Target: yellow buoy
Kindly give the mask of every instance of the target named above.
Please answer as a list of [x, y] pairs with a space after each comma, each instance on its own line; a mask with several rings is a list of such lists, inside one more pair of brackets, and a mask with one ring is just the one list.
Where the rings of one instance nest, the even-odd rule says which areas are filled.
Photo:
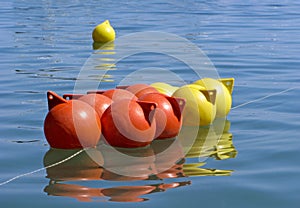
[[216, 108], [214, 104], [215, 99], [216, 95], [216, 90], [206, 90], [205, 88], [195, 84], [191, 84], [189, 85], [184, 85], [174, 92], [172, 96], [186, 99], [186, 105], [183, 112], [183, 125], [192, 126], [205, 126], [211, 124], [215, 118], [216, 112]]
[[[216, 91], [216, 117], [226, 117], [229, 112], [231, 108], [232, 102], [231, 92], [229, 91], [230, 87], [230, 86], [225, 86], [222, 81], [210, 78], [205, 78], [196, 81], [193, 83], [203, 87], [208, 90], [212, 90], [215, 89]], [[234, 78], [231, 78], [231, 91], [232, 91], [233, 83]]]
[[107, 20], [102, 23], [96, 26], [93, 31], [92, 36], [93, 40], [96, 42], [104, 43], [109, 42], [115, 40], [115, 32], [113, 28], [110, 24], [109, 20]]

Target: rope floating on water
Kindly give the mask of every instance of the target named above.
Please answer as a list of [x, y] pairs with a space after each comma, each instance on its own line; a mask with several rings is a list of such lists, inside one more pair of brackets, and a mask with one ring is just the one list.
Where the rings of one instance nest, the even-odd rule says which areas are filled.
[[16, 176], [1, 183], [0, 182], [0, 186], [2, 186], [11, 182], [19, 178], [29, 175], [36, 173], [40, 171], [45, 170], [52, 167], [56, 166], [65, 162], [73, 158], [83, 152], [86, 149], [82, 149], [78, 151], [72, 155], [62, 160], [55, 163], [42, 168], [37, 169], [33, 171], [29, 172], [19, 175]]
[[297, 88], [298, 87], [292, 87], [290, 88], [289, 88], [279, 92], [273, 93], [263, 97], [249, 101], [246, 102], [236, 106], [232, 107], [231, 110], [233, 110], [249, 104], [260, 101], [273, 96], [282, 94], [286, 92], [290, 91]]

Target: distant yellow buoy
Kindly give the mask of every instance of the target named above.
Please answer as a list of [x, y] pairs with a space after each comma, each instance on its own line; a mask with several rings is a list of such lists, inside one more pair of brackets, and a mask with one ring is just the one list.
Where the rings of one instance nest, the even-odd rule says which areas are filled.
[[95, 27], [92, 34], [92, 39], [93, 37], [94, 42], [104, 43], [109, 42], [115, 40], [115, 32], [113, 28], [110, 24], [109, 20], [107, 20], [103, 22]]

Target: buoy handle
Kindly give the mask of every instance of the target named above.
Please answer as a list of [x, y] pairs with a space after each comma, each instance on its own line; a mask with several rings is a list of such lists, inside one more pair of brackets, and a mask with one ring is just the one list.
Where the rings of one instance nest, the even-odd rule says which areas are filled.
[[69, 100], [74, 99], [78, 99], [84, 95], [82, 94], [64, 94], [63, 97], [64, 99]]
[[215, 104], [217, 91], [215, 89], [213, 90], [203, 90], [205, 89], [199, 91], [206, 97], [206, 99], [214, 105]]
[[224, 86], [225, 84], [225, 86], [228, 90], [230, 93], [231, 94], [232, 94], [234, 86], [234, 78], [223, 78], [219, 79], [220, 83], [221, 81]]
[[166, 96], [166, 98], [170, 103], [172, 107], [174, 113], [178, 120], [179, 122], [181, 119], [183, 110], [185, 106], [186, 102], [186, 100], [182, 98], [172, 97], [170, 97]]
[[102, 94], [106, 91], [102, 90], [90, 90], [92, 91], [88, 91], [87, 94]]
[[139, 101], [136, 102], [142, 107], [140, 108], [142, 108], [146, 119], [150, 126], [154, 118], [154, 113], [150, 113], [153, 112], [157, 108], [157, 104], [153, 102]]
[[57, 105], [69, 102], [67, 100], [61, 97], [54, 92], [52, 91], [48, 91], [47, 94], [48, 105], [48, 109], [49, 111], [54, 107]]
[[125, 84], [125, 86], [121, 85], [122, 86], [117, 86], [116, 89], [125, 89], [129, 87], [129, 85], [126, 86]]

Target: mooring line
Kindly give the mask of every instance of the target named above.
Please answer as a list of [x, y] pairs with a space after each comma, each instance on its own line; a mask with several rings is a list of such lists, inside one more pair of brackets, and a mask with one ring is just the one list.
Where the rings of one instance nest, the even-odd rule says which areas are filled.
[[296, 87], [292, 87], [287, 89], [286, 89], [282, 91], [274, 93], [264, 96], [260, 98], [259, 98], [249, 101], [246, 102], [233, 107], [230, 109], [233, 110], [249, 104], [260, 101], [273, 96], [279, 95], [292, 90], [298, 88]]
[[53, 164], [51, 164], [45, 167], [37, 169], [33, 171], [18, 175], [5, 181], [0, 183], [0, 186], [2, 186], [11, 182], [19, 178], [29, 175], [33, 174], [40, 171], [45, 170], [52, 167], [56, 166], [65, 162], [73, 158], [83, 152], [86, 149], [82, 149], [78, 151], [72, 155], [64, 159]]

